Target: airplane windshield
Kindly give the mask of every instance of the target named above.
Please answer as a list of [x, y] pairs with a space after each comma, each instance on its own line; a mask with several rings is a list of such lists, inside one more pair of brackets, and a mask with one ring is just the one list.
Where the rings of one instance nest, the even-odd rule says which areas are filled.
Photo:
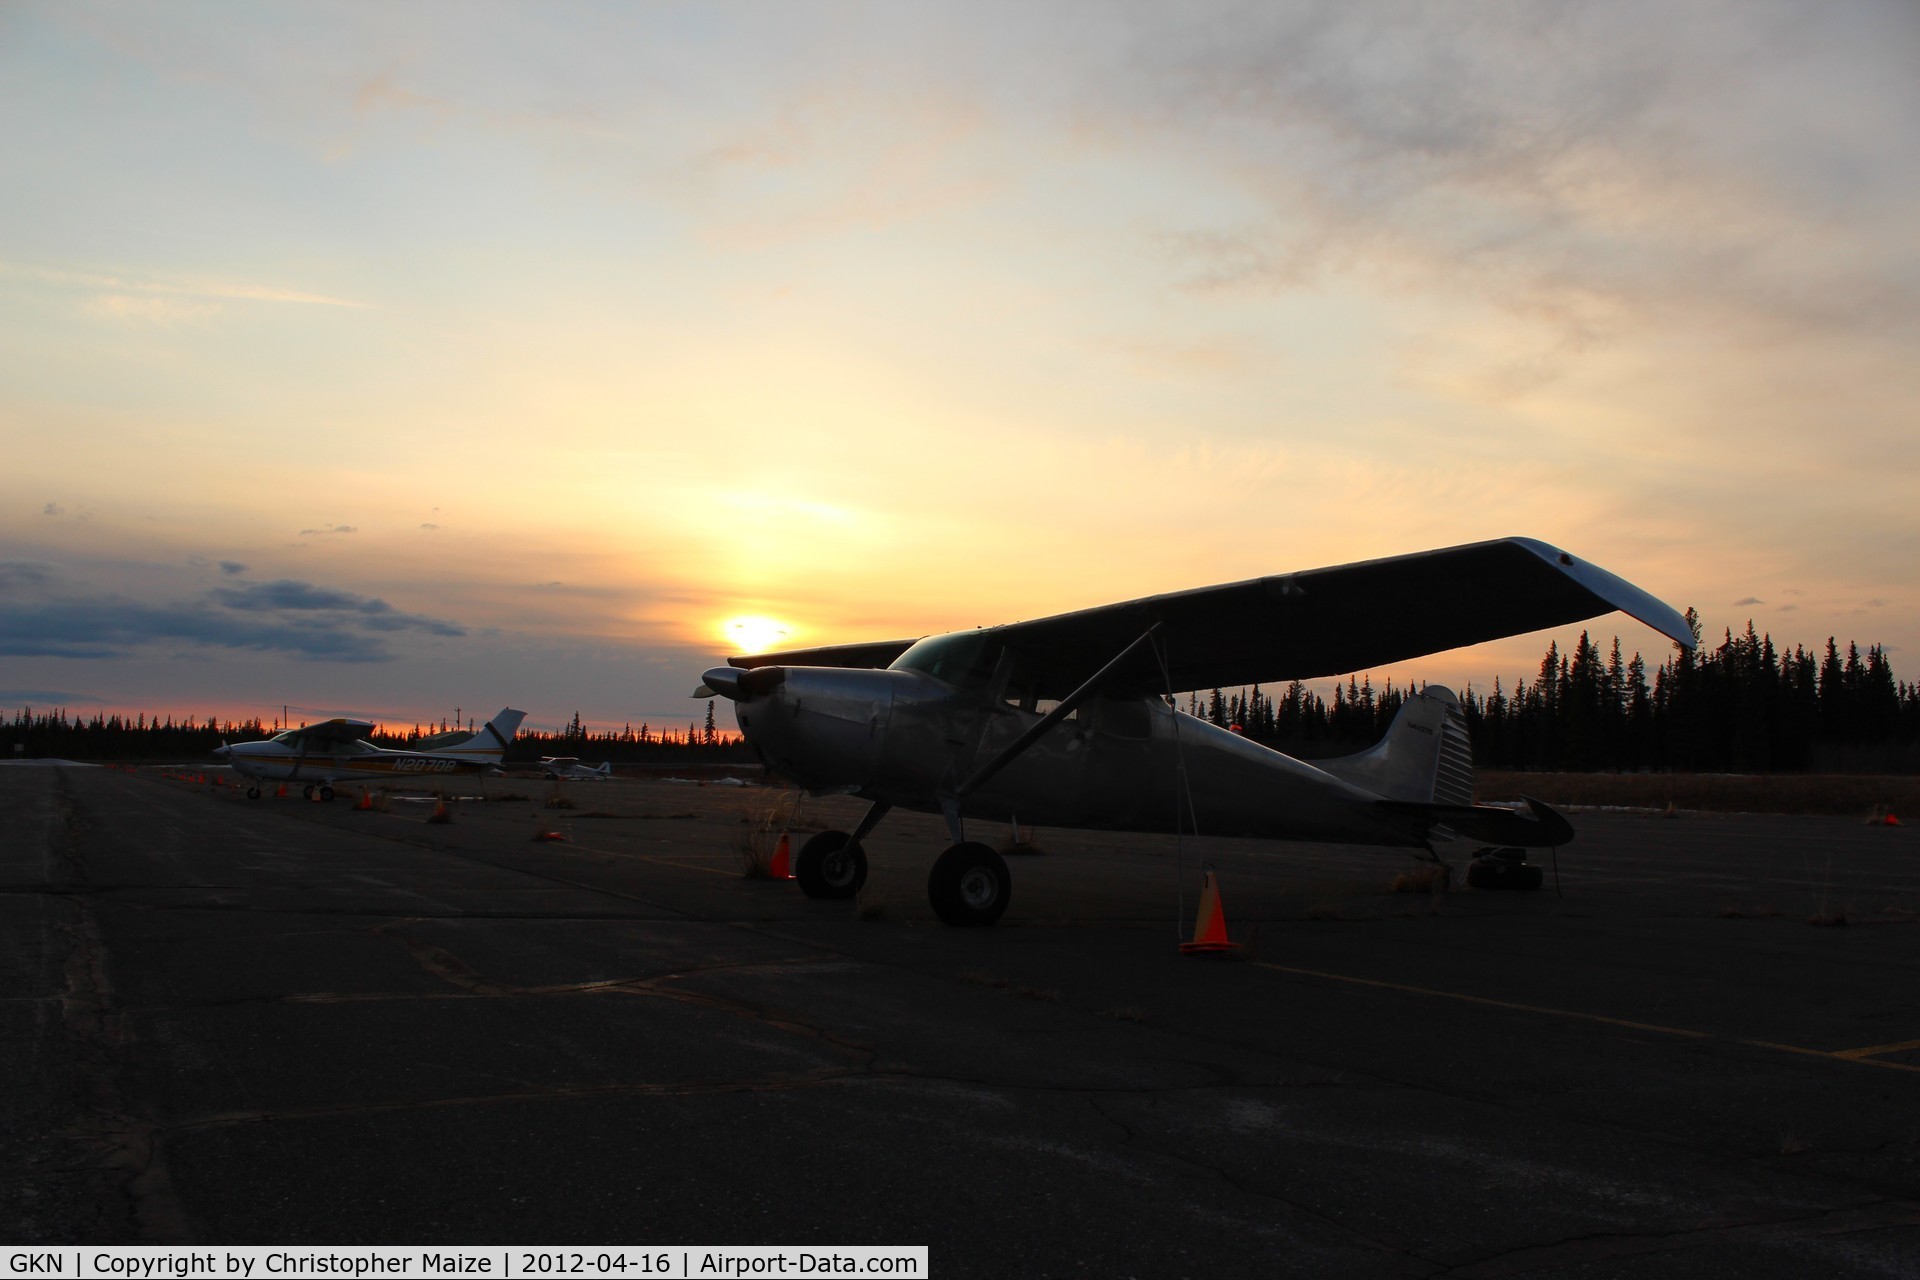
[[890, 669], [918, 671], [950, 684], [964, 687], [983, 683], [991, 676], [1000, 648], [987, 633], [962, 632], [929, 637], [916, 643], [891, 664]]

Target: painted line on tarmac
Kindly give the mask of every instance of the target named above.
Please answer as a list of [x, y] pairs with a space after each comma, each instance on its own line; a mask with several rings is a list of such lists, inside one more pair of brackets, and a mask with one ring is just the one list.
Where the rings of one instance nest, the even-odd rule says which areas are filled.
[[1504, 1009], [1593, 1022], [1690, 1038], [1714, 1039], [1710, 1033], [1656, 1024], [1649, 1024], [1594, 1014], [1512, 1002], [1468, 994], [1256, 961], [1256, 965], [1281, 972], [1416, 994], [1450, 999]]
[[644, 861], [655, 864], [697, 871], [740, 879], [746, 878], [738, 868], [723, 868], [680, 861], [672, 858], [617, 849], [603, 848], [576, 843], [571, 846], [580, 852], [598, 854]]
[[[1255, 961], [1255, 966], [1294, 975], [1458, 1001], [1490, 1007], [1701, 1040], [1723, 1039], [1711, 1033], [1659, 1024], [1652, 1024], [1585, 1012], [1501, 1000], [1488, 997], [1322, 971]], [[1920, 1040], [1838, 1051], [1820, 1050], [1760, 1040], [1742, 1039], [1734, 1042], [1745, 1046], [1916, 1073], [1920, 1073], [1920, 1066], [1884, 1060], [1874, 1055], [1920, 1049]]]
[[1857, 1049], [1835, 1052], [1834, 1056], [1851, 1060], [1868, 1058], [1890, 1053], [1910, 1051], [1920, 1049], [1920, 1038], [1897, 1043], [1873, 1046]]

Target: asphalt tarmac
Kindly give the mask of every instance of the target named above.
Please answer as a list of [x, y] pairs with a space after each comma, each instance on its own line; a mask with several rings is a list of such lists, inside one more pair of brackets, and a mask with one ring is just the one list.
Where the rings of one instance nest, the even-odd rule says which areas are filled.
[[[809, 901], [794, 887], [741, 873], [771, 825], [850, 826], [860, 806], [747, 787], [630, 781], [566, 784], [573, 809], [546, 809], [547, 783], [497, 778], [436, 826], [425, 801], [395, 799], [383, 812], [241, 794], [164, 771], [0, 768], [0, 1243], [927, 1244], [934, 1276], [1879, 1276], [1920, 1274], [1920, 833], [1853, 820], [1575, 813], [1580, 839], [1559, 855], [1559, 893], [1389, 891], [1413, 861], [1388, 851], [1040, 831], [1013, 867], [1014, 903], [998, 928], [955, 931], [934, 921], [923, 888], [942, 824], [897, 813], [869, 841], [873, 875], [857, 903]], [[1218, 872], [1235, 957], [1183, 957], [1202, 862]]]

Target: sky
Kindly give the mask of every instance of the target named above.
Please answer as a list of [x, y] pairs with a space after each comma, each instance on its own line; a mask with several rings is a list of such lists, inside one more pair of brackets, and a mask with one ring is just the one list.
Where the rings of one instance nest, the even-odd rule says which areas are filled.
[[[1709, 639], [1752, 622], [1784, 644], [1884, 643], [1898, 678], [1920, 678], [1920, 10], [1904, 0], [1804, 3], [716, 4], [107, 4], [13, 0], [0, 14], [0, 707], [423, 721], [522, 707], [531, 726], [686, 724], [700, 672], [733, 652], [900, 637], [1023, 619], [1161, 592], [1516, 534], [1551, 541], [1701, 615]], [[1371, 678], [1509, 687], [1579, 627], [1432, 656]], [[1660, 663], [1669, 642], [1617, 614], [1587, 625]]]

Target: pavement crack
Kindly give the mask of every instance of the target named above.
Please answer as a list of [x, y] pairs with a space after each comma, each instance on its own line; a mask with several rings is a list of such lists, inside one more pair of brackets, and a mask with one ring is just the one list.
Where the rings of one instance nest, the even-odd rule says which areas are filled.
[[1466, 1280], [1485, 1280], [1546, 1270], [1562, 1271], [1620, 1258], [1665, 1252], [1702, 1245], [1725, 1245], [1748, 1240], [1809, 1235], [1834, 1236], [1920, 1224], [1920, 1201], [1886, 1198], [1798, 1215], [1730, 1222], [1718, 1221], [1666, 1232], [1594, 1232], [1506, 1250], [1448, 1268], [1441, 1274]]
[[126, 1012], [117, 1002], [111, 982], [107, 947], [90, 900], [74, 897], [72, 918], [57, 927], [68, 943], [65, 987], [60, 999], [65, 1032], [73, 1058], [73, 1080], [80, 1117], [70, 1134], [96, 1155], [93, 1167], [118, 1174], [127, 1209], [130, 1234], [144, 1244], [184, 1243], [191, 1237], [184, 1212], [154, 1138], [155, 1124], [139, 1112], [125, 1085], [126, 1063], [138, 1049]]
[[[871, 1064], [877, 1054], [872, 1046], [835, 1035], [822, 1028], [768, 1008], [710, 993], [686, 990], [670, 985], [693, 975], [706, 972], [786, 966], [813, 962], [811, 956], [800, 960], [717, 965], [677, 970], [651, 978], [620, 979], [537, 987], [517, 986], [492, 982], [450, 951], [403, 931], [403, 920], [379, 925], [371, 932], [398, 940], [423, 969], [468, 996], [486, 997], [619, 994], [654, 997], [725, 1013], [789, 1035], [821, 1041]], [[311, 1002], [348, 1002], [352, 997], [310, 997]]]

